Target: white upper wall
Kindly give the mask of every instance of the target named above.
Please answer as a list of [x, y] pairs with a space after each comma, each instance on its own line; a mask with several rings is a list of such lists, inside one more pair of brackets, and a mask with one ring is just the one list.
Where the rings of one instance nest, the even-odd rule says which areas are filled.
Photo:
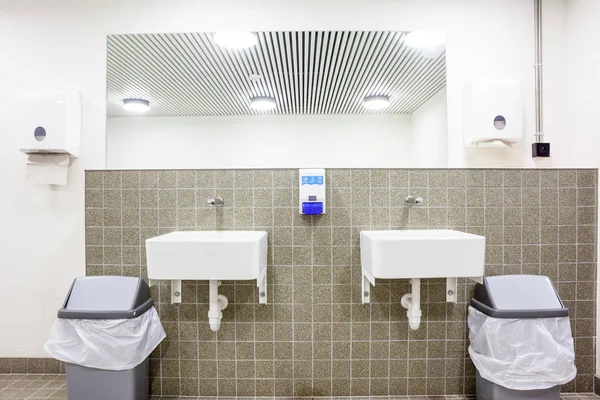
[[[600, 162], [594, 158], [571, 157], [574, 143], [570, 140], [572, 128], [565, 113], [566, 99], [565, 73], [566, 53], [565, 43], [566, 33], [566, 12], [568, 0], [543, 0], [543, 27], [544, 123], [545, 141], [551, 143], [551, 159], [532, 159], [531, 154], [531, 144], [534, 140], [535, 127], [534, 82], [534, 49], [533, 0], [522, 0], [521, 10], [496, 3], [503, 11], [499, 12], [497, 20], [478, 18], [462, 30], [457, 29], [453, 40], [448, 43], [448, 121], [449, 139], [448, 154], [450, 167], [485, 167], [514, 168], [521, 167], [532, 168], [589, 167], [598, 168]], [[462, 107], [465, 82], [479, 78], [512, 78], [521, 82], [525, 107], [524, 137], [513, 149], [475, 148], [464, 149], [462, 141]], [[492, 9], [491, 2], [479, 2]], [[483, 34], [477, 39], [468, 36]], [[508, 36], [515, 37], [514, 41], [507, 40]]]
[[[283, 168], [322, 167], [326, 168], [409, 167], [413, 161], [411, 149], [411, 115], [266, 115], [258, 116], [200, 117], [120, 117], [107, 119], [107, 169], [185, 169], [230, 168]], [[445, 146], [440, 146], [440, 150], [445, 153]], [[445, 129], [438, 134], [445, 136]]]
[[600, 19], [600, 1], [594, 0], [570, 0], [568, 10], [568, 30], [566, 40], [566, 58], [567, 66], [564, 78], [566, 89], [566, 97], [565, 108], [562, 113], [567, 119], [569, 129], [564, 132], [564, 141], [570, 143], [572, 157], [595, 161], [596, 168], [600, 162], [600, 129], [599, 100], [598, 96], [600, 92], [600, 52], [593, 45], [600, 42], [600, 27], [597, 23]]
[[[304, 1], [244, 0], [212, 1], [162, 0], [150, 1], [134, 0], [72, 1], [0, 0], [0, 74], [3, 78], [0, 94], [0, 132], [4, 154], [0, 159], [0, 172], [5, 194], [0, 197], [0, 214], [3, 226], [0, 248], [3, 256], [1, 279], [7, 283], [1, 295], [0, 307], [3, 323], [0, 357], [43, 356], [42, 346], [48, 329], [73, 277], [84, 273], [84, 194], [83, 169], [105, 168], [105, 106], [106, 34], [113, 33], [212, 31], [222, 29], [272, 30], [392, 30], [441, 29], [447, 31], [448, 111], [448, 160], [451, 167], [486, 165], [535, 166], [529, 155], [528, 139], [507, 164], [501, 155], [472, 161], [462, 147], [461, 117], [462, 87], [466, 79], [485, 76], [515, 78], [523, 83], [526, 106], [526, 128], [533, 133], [533, 19], [532, 2], [523, 0], [368, 0], [308, 0]], [[40, 90], [79, 88], [83, 99], [83, 136], [81, 158], [72, 166], [69, 186], [61, 189], [28, 185], [23, 182], [25, 157], [18, 153], [15, 120], [20, 108], [14, 102], [15, 94], [26, 89]], [[547, 117], [557, 122], [546, 126], [549, 140], [565, 145], [553, 147], [552, 166], [598, 165], [598, 158], [586, 151], [587, 158], [570, 156], [579, 150], [571, 140], [560, 140], [574, 132], [560, 91], [546, 90]], [[563, 15], [565, 0], [544, 0], [545, 14], [556, 23], [548, 27], [558, 38], [558, 44], [546, 40], [546, 72], [565, 62], [564, 48], [557, 48], [565, 25]], [[546, 87], [562, 87], [562, 76], [547, 72]], [[587, 143], [589, 130], [581, 128], [579, 143]], [[547, 97], [553, 91], [559, 94], [551, 100]], [[584, 114], [588, 119], [595, 114]]]

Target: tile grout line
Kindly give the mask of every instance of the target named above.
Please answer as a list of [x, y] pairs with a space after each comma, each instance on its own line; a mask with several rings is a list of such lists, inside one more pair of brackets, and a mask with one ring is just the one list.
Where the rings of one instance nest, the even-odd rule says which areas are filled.
[[[485, 231], [487, 227], [486, 220], [486, 212], [485, 179], [486, 171], [482, 169], [482, 183], [483, 205], [483, 233], [485, 237], [486, 235]], [[467, 375], [467, 352], [468, 351], [464, 350], [462, 360], [462, 365], [463, 369], [462, 373], [463, 389], [463, 394], [465, 393], [467, 384], [466, 373]], [[465, 192], [465, 198], [467, 211], [469, 208], [469, 203], [468, 188], [466, 185]], [[464, 279], [465, 285], [463, 293], [466, 300], [467, 294], [467, 281]], [[504, 268], [504, 258], [503, 246], [501, 259], [502, 265], [502, 273]], [[467, 332], [468, 327], [463, 325], [462, 332], [464, 338]], [[468, 175], [469, 171], [466, 171], [465, 178], [465, 186], [468, 182]], [[472, 187], [478, 187], [473, 185]]]
[[[199, 328], [200, 324], [199, 322], [200, 320], [199, 309], [200, 311], [198, 293], [199, 291], [198, 282], [194, 285], [195, 295], [195, 302], [196, 308], [197, 322], [195, 327], [196, 335], [196, 367], [197, 371], [196, 384], [196, 393], [200, 396], [200, 373], [201, 369], [200, 364], [200, 358], [199, 343], [200, 335]], [[193, 170], [193, 180], [194, 202], [194, 224], [197, 230], [199, 230], [198, 209], [198, 170]]]
[[[541, 214], [540, 217], [540, 222], [538, 228], [538, 245], [537, 243], [538, 251], [538, 257], [537, 261], [538, 265], [538, 274], [542, 275], [542, 250], [544, 242], [543, 237], [543, 231], [542, 227], [543, 227], [541, 219]], [[558, 184], [558, 171], [556, 174], [556, 179], [552, 186], [552, 188], [556, 187], [557, 195], [557, 205], [556, 203], [557, 210], [559, 210], [560, 204], [560, 188]], [[521, 226], [524, 226], [523, 215], [523, 200], [521, 203], [521, 213], [522, 215]], [[541, 182], [542, 177], [540, 172], [540, 187], [542, 180]], [[523, 192], [522, 195], [523, 198]], [[540, 208], [541, 211], [541, 205]]]
[[[354, 281], [353, 273], [354, 267], [354, 256], [352, 251], [354, 244], [354, 237], [355, 233], [353, 217], [353, 184], [352, 186], [353, 173], [351, 169], [348, 172], [349, 186], [350, 184], [349, 195], [350, 207], [349, 209], [350, 225], [350, 284], [352, 289]], [[353, 339], [353, 316], [354, 300], [351, 294], [350, 321], [350, 338], [349, 349], [350, 353], [349, 358], [349, 381], [350, 379], [349, 392], [352, 395], [354, 383], [353, 372], [353, 364], [352, 360], [353, 346], [352, 347]], [[363, 296], [362, 291], [359, 295]], [[333, 257], [332, 262], [333, 264]]]
[[[538, 263], [540, 263], [541, 259], [541, 253], [542, 231], [542, 211], [543, 207], [542, 198], [542, 175], [538, 170], [538, 187], [539, 199], [538, 197], [539, 205], [539, 215], [540, 221], [538, 225], [538, 240], [537, 240], [539, 248]], [[523, 231], [524, 226], [522, 224], [521, 229], [521, 245], [522, 249], [524, 245], [524, 235]], [[523, 273], [524, 258], [523, 251], [521, 251], [521, 273]], [[523, 201], [523, 182], [521, 179], [521, 208]], [[541, 268], [541, 264], [539, 264], [538, 269], [538, 274]], [[559, 192], [558, 187], [556, 192]]]
[[[373, 229], [373, 210], [372, 187], [372, 170], [367, 170], [369, 178], [369, 184], [368, 188], [369, 192], [369, 229]], [[370, 396], [372, 393], [372, 382], [371, 369], [372, 361], [371, 363], [372, 353], [372, 340], [369, 340], [369, 344], [368, 377], [368, 395]], [[368, 306], [369, 318], [369, 338], [373, 337], [372, 336], [372, 310], [373, 306], [372, 299], [372, 294], [369, 298], [370, 301]]]
[[315, 390], [314, 372], [315, 372], [314, 366], [315, 362], [314, 325], [315, 313], [314, 290], [314, 223], [316, 217], [311, 215], [309, 218], [310, 222], [310, 229], [311, 251], [310, 258], [311, 256], [311, 269], [310, 267], [311, 274], [310, 278], [311, 304], [311, 320], [310, 324], [311, 328], [311, 395], [314, 394]]
[[[177, 343], [178, 353], [178, 371], [179, 391], [181, 394], [181, 378], [182, 374], [181, 367], [181, 311], [181, 304], [179, 304], [177, 308], [177, 312], [178, 316], [177, 321], [177, 325], [178, 339]], [[175, 174], [175, 194], [176, 216], [176, 230], [180, 230], [180, 221], [179, 214], [180, 216], [179, 199], [179, 172], [177, 171], [173, 174]], [[183, 294], [183, 285], [180, 295], [180, 300], [182, 300]], [[198, 316], [196, 312], [196, 317]]]
[[[428, 368], [429, 364], [428, 358], [429, 352], [429, 322], [423, 318], [420, 323], [420, 328], [425, 328], [425, 386], [424, 391], [426, 395], [429, 391], [429, 386], [428, 388], [429, 378]], [[431, 226], [430, 209], [430, 193], [431, 189], [430, 171], [427, 171], [426, 174], [427, 195], [429, 198], [426, 202], [427, 208], [427, 227]], [[429, 300], [430, 287], [430, 283], [428, 282], [424, 285], [421, 284], [421, 290], [425, 285], [426, 293], [426, 299], [427, 303], [422, 305], [426, 308], [428, 304]]]
[[[445, 344], [444, 351], [444, 393], [447, 393], [447, 376], [446, 363], [447, 355], [448, 335], [447, 328], [447, 323], [444, 330], [444, 340]], [[445, 170], [445, 180], [446, 202], [447, 209], [446, 220], [446, 229], [450, 229], [449, 217], [450, 213], [450, 202], [448, 184], [448, 170]], [[448, 320], [447, 316], [448, 310], [448, 303], [446, 302], [444, 309], [444, 316], [446, 321]], [[457, 300], [458, 302], [458, 293], [455, 293]], [[458, 278], [457, 281], [457, 286], [458, 284]]]
[[[410, 363], [410, 349], [411, 347], [409, 337], [411, 332], [407, 332], [406, 336], [407, 340], [407, 354], [405, 363], [406, 367], [406, 392], [408, 396], [409, 391], [410, 381], [409, 377]], [[407, 170], [407, 180], [406, 184], [407, 188], [407, 196], [411, 195], [412, 188], [411, 181], [412, 174], [412, 170]], [[411, 211], [411, 207], [405, 204], [407, 215], [407, 225], [410, 230], [412, 223], [412, 219], [413, 217]], [[411, 329], [409, 325], [407, 325], [407, 329]], [[408, 285], [409, 289], [410, 289], [410, 284]]]
[[[275, 340], [275, 311], [273, 306], [273, 315], [271, 316], [272, 336], [273, 347], [272, 354], [273, 364], [272, 368], [273, 384], [273, 391], [274, 395], [277, 395], [275, 388], [277, 380], [277, 372], [275, 364], [276, 359]], [[271, 193], [271, 235], [273, 236], [275, 229], [275, 172], [271, 170], [271, 183], [270, 187]], [[274, 269], [276, 249], [276, 246], [274, 246], [273, 239], [271, 237], [271, 265]], [[266, 300], [268, 305], [269, 302], [268, 297], [268, 293], [271, 293], [272, 302], [274, 302], [274, 282], [270, 283], [273, 285], [273, 290], [269, 290], [269, 282], [267, 279], [266, 289], [267, 291], [267, 295]], [[256, 397], [256, 382], [254, 385], [254, 394]], [[271, 276], [275, 275], [273, 270]], [[268, 268], [266, 276], [268, 277]]]
[[[387, 378], [388, 382], [387, 387], [387, 395], [390, 396], [392, 379], [391, 372], [392, 355], [391, 354], [392, 326], [392, 313], [391, 306], [389, 311], [388, 328], [388, 343], [387, 350], [388, 354], [387, 359], [388, 366], [387, 371]], [[392, 230], [391, 219], [391, 170], [388, 170], [387, 177], [388, 203], [388, 229]], [[393, 304], [392, 286], [390, 283], [389, 287], [388, 298], [388, 304]]]
[[[465, 230], [468, 231], [466, 227], [468, 226], [468, 171], [464, 171], [464, 175], [463, 182], [464, 186], [463, 197], [463, 202], [465, 210]], [[462, 354], [461, 356], [463, 368], [461, 383], [462, 388], [461, 393], [464, 394], [465, 392], [465, 378], [466, 364], [465, 360], [467, 355], [467, 350], [463, 347]], [[466, 300], [467, 294], [467, 280], [463, 278], [462, 282], [464, 283], [462, 291], [463, 300]], [[466, 335], [466, 327], [463, 325], [461, 332], [463, 339]], [[445, 372], [447, 372], [447, 363], [446, 361]], [[446, 349], [446, 355], [447, 353], [447, 347]], [[484, 267], [485, 270], [485, 264]]]
[[[577, 170], [575, 170], [575, 187], [576, 185], [575, 194], [576, 198], [575, 205], [575, 228], [576, 232], [575, 247], [575, 292], [573, 301], [575, 305], [576, 312], [575, 313], [575, 317], [577, 317], [577, 310], [578, 298], [577, 291], [579, 284], [577, 278], [577, 273], [579, 262], [579, 252], [578, 235], [577, 237], [578, 229], [578, 220], [579, 194], [580, 190], [578, 184], [579, 180], [579, 176]], [[574, 346], [577, 346], [577, 318], [573, 318], [573, 322], [575, 334], [574, 335]], [[575, 392], [578, 386], [578, 379], [577, 375], [574, 380]], [[560, 254], [560, 228], [558, 229], [559, 245], [559, 256]], [[575, 352], [577, 355], [577, 347], [575, 347]], [[559, 266], [560, 264], [560, 256], [559, 258]], [[593, 384], [593, 378], [592, 380], [592, 386]]]
[[102, 269], [102, 273], [105, 274], [106, 256], [106, 244], [105, 237], [106, 233], [105, 220], [105, 209], [106, 211], [105, 200], [105, 174], [102, 174], [102, 182], [101, 186], [102, 202], [101, 206], [102, 214]]
[[[234, 216], [233, 223], [233, 230], [238, 231], [237, 218], [237, 212], [236, 204], [237, 192], [240, 188], [238, 185], [238, 174], [240, 170], [234, 169], [233, 168], [232, 173], [233, 212]], [[234, 304], [230, 304], [233, 310], [233, 316], [234, 336], [236, 343], [238, 339], [238, 329], [237, 331], [238, 324], [236, 308]], [[237, 366], [234, 360], [234, 392], [237, 396]], [[254, 361], [254, 366], [255, 382], [256, 380], [256, 368], [257, 364], [256, 355], [256, 343], [253, 341]], [[216, 335], [216, 345], [218, 350], [220, 341], [219, 340], [219, 333], [217, 330]], [[233, 288], [234, 298], [237, 286], [235, 279], [232, 284]], [[221, 391], [222, 385], [219, 385], [219, 389], [217, 391], [217, 397], [221, 397]], [[234, 351], [234, 359], [237, 359], [237, 348]], [[221, 380], [219, 375], [217, 372], [217, 381]], [[216, 188], [214, 189], [215, 194], [214, 197], [216, 197]], [[217, 356], [217, 364], [219, 363], [219, 359]], [[215, 219], [216, 217], [216, 206], [215, 208]]]
[[[502, 202], [502, 222], [503, 230], [506, 225], [506, 208], [508, 205], [506, 197], [506, 186], [505, 177], [506, 171], [501, 171], [501, 180]], [[519, 243], [520, 251], [519, 261], [520, 265], [520, 273], [523, 274], [523, 227], [521, 224], [520, 231]], [[521, 205], [522, 201], [523, 192], [521, 187]], [[522, 173], [521, 175], [521, 186], [522, 184]], [[503, 233], [503, 242], [504, 240], [504, 231]]]
[[[255, 190], [256, 186], [255, 177], [255, 171], [253, 168], [251, 171], [252, 186], [251, 190], [252, 206], [252, 230], [256, 230], [255, 225], [256, 212], [255, 211], [256, 206], [255, 201], [256, 194]], [[252, 320], [253, 332], [253, 337], [255, 360], [257, 359], [256, 344], [256, 331], [257, 327], [256, 322], [256, 307], [261, 305], [254, 303], [252, 309], [253, 318]], [[235, 370], [236, 396], [239, 396], [238, 375], [237, 348], [235, 354]], [[260, 294], [256, 284], [253, 283], [253, 291], [256, 295], [252, 297], [256, 300], [257, 294], [260, 299]], [[255, 374], [254, 393], [256, 397], [256, 390], [257, 392], [256, 381], [256, 363], [255, 366]], [[237, 281], [234, 281], [234, 291], [237, 297]], [[236, 326], [237, 324], [237, 309], [234, 304]], [[265, 280], [268, 269], [268, 265], [265, 271]], [[267, 245], [267, 254], [268, 252], [268, 243]], [[237, 327], [236, 330], [237, 335]]]
[[291, 316], [292, 352], [292, 396], [296, 396], [296, 370], [295, 366], [296, 356], [295, 333], [295, 298], [294, 294], [295, 280], [295, 266], [294, 255], [295, 251], [294, 246], [294, 230], [296, 217], [295, 213], [299, 212], [299, 208], [294, 211], [294, 191], [295, 185], [293, 181], [294, 173], [290, 170], [288, 174], [288, 185], [291, 185], [291, 198], [287, 201], [291, 200], [292, 208], [291, 244], [292, 284], [291, 290], [292, 292], [291, 303], [292, 301], [291, 310]]
[[[197, 309], [197, 322], [195, 327], [196, 335], [196, 369], [197, 367], [196, 388], [197, 394], [200, 395], [201, 393], [201, 372], [200, 341], [200, 320], [199, 309], [200, 311], [199, 303], [199, 287], [197, 283], [195, 286], [196, 294], [195, 301]], [[198, 176], [201, 171], [195, 170], [194, 173], [194, 181], [193, 185], [194, 195], [194, 210], [195, 224], [197, 230], [199, 226], [198, 211], [198, 185]]]
[[[160, 172], [156, 172], [156, 179], [157, 213], [157, 234], [160, 234], [160, 198]], [[163, 383], [164, 379], [163, 374], [163, 347], [161, 343], [160, 348], [159, 356], [160, 386], [161, 395], [162, 395], [163, 389]], [[158, 284], [159, 294], [159, 312], [162, 308], [163, 287], [167, 285], [160, 283]]]
[[[144, 263], [142, 259], [143, 252], [142, 251], [142, 242], [143, 244], [142, 236], [142, 219], [141, 214], [142, 216], [141, 208], [142, 210], [141, 197], [141, 171], [137, 171], [137, 175], [138, 209], [138, 245], [139, 267], [139, 275], [143, 277], [142, 270]], [[148, 279], [146, 270], [146, 279]]]
[[[328, 218], [329, 218], [330, 240], [331, 245], [329, 246], [330, 256], [329, 264], [330, 274], [330, 294], [329, 298], [330, 304], [330, 318], [332, 322], [330, 325], [330, 337], [329, 341], [330, 345], [330, 369], [331, 373], [330, 380], [330, 394], [334, 395], [333, 391], [334, 385], [333, 386], [334, 378], [334, 337], [334, 314], [333, 303], [334, 273], [333, 250], [333, 219], [331, 215], [331, 211], [329, 211]], [[333, 202], [333, 171], [329, 171], [329, 176], [330, 194], [330, 205], [336, 206]], [[350, 302], [353, 298], [351, 297]]]

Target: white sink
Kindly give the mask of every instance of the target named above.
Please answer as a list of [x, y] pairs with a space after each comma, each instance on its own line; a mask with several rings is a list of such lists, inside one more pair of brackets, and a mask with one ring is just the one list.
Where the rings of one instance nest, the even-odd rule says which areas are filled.
[[217, 292], [222, 280], [257, 280], [260, 304], [267, 304], [267, 232], [261, 231], [181, 231], [163, 235], [146, 240], [147, 265], [150, 282], [158, 280], [171, 280], [171, 303], [182, 303], [182, 280], [209, 280], [209, 301], [208, 319], [211, 330], [219, 331], [223, 311], [229, 305], [227, 297]]
[[146, 257], [148, 265], [148, 277], [151, 283], [155, 280], [171, 280], [171, 303], [181, 303], [182, 293], [182, 280], [209, 280], [208, 316], [209, 328], [215, 332], [219, 330], [224, 310], [229, 302], [226, 296], [218, 293], [221, 280], [245, 280], [256, 279], [259, 292], [258, 303], [267, 304], [267, 232], [259, 231], [203, 231], [195, 232], [188, 231], [184, 232], [173, 232], [146, 240]]
[[376, 285], [376, 279], [411, 279], [411, 292], [403, 295], [401, 299], [402, 306], [407, 309], [409, 327], [413, 330], [418, 330], [421, 321], [420, 294], [421, 278], [446, 278], [446, 301], [456, 303], [458, 299], [457, 292], [457, 277], [480, 279], [484, 272], [485, 250], [485, 237], [452, 230], [391, 230], [387, 231], [362, 231], [360, 235], [363, 304], [370, 303], [371, 297], [371, 285]]
[[258, 279], [263, 273], [267, 265], [267, 232], [261, 231], [181, 231], [166, 234], [146, 240], [148, 278], [158, 280], [247, 280]]
[[361, 259], [362, 267], [374, 278], [390, 279], [399, 278], [437, 278], [460, 277], [481, 277], [484, 272], [485, 244], [485, 237], [452, 230], [390, 230], [388, 231], [362, 231], [360, 237]]

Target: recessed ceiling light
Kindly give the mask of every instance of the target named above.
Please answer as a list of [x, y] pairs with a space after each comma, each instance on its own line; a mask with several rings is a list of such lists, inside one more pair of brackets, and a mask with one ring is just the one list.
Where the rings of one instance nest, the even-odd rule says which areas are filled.
[[364, 107], [368, 109], [375, 110], [379, 110], [387, 108], [390, 104], [390, 100], [389, 96], [381, 95], [374, 95], [372, 96], [368, 96], [364, 98], [363, 103]]
[[255, 45], [257, 41], [256, 35], [252, 32], [236, 31], [225, 31], [221, 32], [216, 32], [213, 37], [214, 41], [218, 45], [225, 48], [236, 49], [242, 49], [250, 47]]
[[414, 31], [407, 34], [403, 42], [409, 47], [422, 49], [436, 47], [444, 45], [446, 39], [444, 31]]
[[148, 100], [142, 99], [138, 99], [130, 98], [128, 99], [124, 99], [123, 102], [123, 108], [126, 110], [136, 112], [143, 112], [147, 111], [150, 107], [150, 103]]
[[275, 98], [266, 96], [259, 96], [257, 97], [251, 98], [250, 102], [250, 106], [254, 109], [259, 110], [270, 110], [276, 108], [277, 104]]
[[262, 77], [260, 74], [253, 73], [249, 75], [249, 77], [250, 81], [255, 82], [261, 81]]

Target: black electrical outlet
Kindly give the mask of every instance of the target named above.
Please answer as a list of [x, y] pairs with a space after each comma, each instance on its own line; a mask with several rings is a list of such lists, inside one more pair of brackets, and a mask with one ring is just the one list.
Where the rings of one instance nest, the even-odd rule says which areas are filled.
[[532, 146], [532, 157], [550, 157], [550, 143], [533, 143]]

